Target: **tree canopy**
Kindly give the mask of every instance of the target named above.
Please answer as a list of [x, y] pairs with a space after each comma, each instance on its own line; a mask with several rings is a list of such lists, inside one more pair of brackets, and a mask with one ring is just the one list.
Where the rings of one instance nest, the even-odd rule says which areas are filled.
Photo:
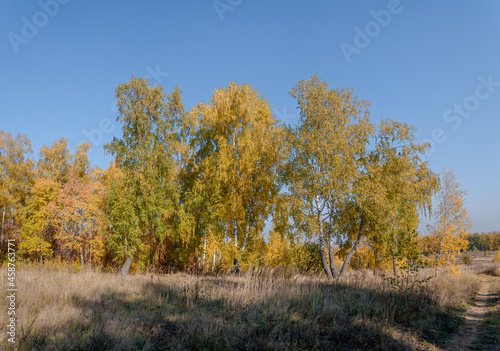
[[[42, 147], [36, 162], [32, 159], [30, 140], [0, 131], [0, 207], [2, 219], [1, 241], [8, 237], [17, 240], [24, 258], [41, 262], [54, 258], [83, 265], [115, 267], [132, 258], [132, 269], [153, 268], [165, 271], [192, 270], [207, 272], [244, 269], [261, 265], [282, 265], [305, 271], [323, 270], [330, 279], [345, 274], [353, 256], [359, 265], [376, 269], [393, 269], [396, 276], [401, 256], [433, 252], [438, 266], [453, 259], [446, 253], [464, 247], [469, 224], [463, 200], [465, 193], [459, 190], [452, 173], [445, 170], [441, 188], [439, 177], [420, 157], [430, 145], [417, 141], [415, 127], [390, 119], [382, 119], [377, 125], [370, 120], [370, 103], [356, 96], [352, 90], [331, 88], [314, 74], [310, 79], [299, 81], [288, 94], [297, 102], [299, 120], [295, 126], [285, 125], [275, 118], [267, 100], [251, 85], [233, 83], [213, 91], [211, 98], [186, 110], [178, 87], [168, 93], [144, 79], [134, 77], [116, 88], [117, 120], [122, 126], [122, 133], [104, 147], [114, 159], [106, 170], [91, 166], [88, 156], [91, 145], [83, 142], [73, 154], [64, 138]], [[439, 193], [440, 204], [436, 214], [438, 219], [422, 252], [416, 231], [421, 217], [433, 214], [432, 196]]]

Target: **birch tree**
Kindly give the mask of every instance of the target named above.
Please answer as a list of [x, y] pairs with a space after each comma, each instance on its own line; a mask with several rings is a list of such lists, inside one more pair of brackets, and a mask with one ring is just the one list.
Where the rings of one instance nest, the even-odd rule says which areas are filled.
[[117, 181], [110, 185], [108, 194], [109, 214], [112, 245], [116, 259], [127, 257], [141, 257], [142, 263], [152, 263], [158, 253], [157, 249], [168, 240], [176, 246], [184, 246], [192, 239], [188, 216], [180, 209], [180, 187], [178, 179], [180, 167], [176, 159], [179, 149], [179, 136], [176, 127], [184, 111], [179, 89], [175, 89], [171, 94], [166, 95], [160, 86], [151, 86], [146, 80], [133, 78], [127, 83], [119, 85], [116, 89], [118, 112], [117, 120], [122, 123], [122, 137], [113, 139], [111, 143], [105, 146], [106, 150], [115, 157], [116, 169], [109, 179]]
[[190, 179], [190, 196], [199, 198], [197, 208], [204, 214], [198, 216], [198, 229], [205, 234], [208, 230], [219, 232], [219, 240], [231, 240], [234, 258], [238, 261], [250, 242], [260, 234], [263, 229], [265, 221], [271, 213], [276, 196], [279, 190], [278, 175], [278, 168], [280, 153], [281, 129], [278, 125], [267, 102], [250, 86], [231, 83], [226, 87], [214, 91], [213, 96], [208, 103], [197, 105], [190, 113], [190, 119], [192, 124], [191, 159], [189, 167]]
[[468, 247], [467, 235], [471, 227], [471, 222], [466, 208], [465, 201], [466, 191], [461, 189], [459, 182], [458, 182], [452, 169], [448, 168], [444, 168], [441, 177], [441, 189], [438, 195], [438, 207], [435, 212], [436, 222], [432, 225], [428, 225], [429, 235], [426, 239], [427, 243], [426, 251], [431, 257], [432, 266], [435, 270], [435, 276], [437, 276], [439, 268], [445, 268], [448, 272], [457, 273], [458, 271], [455, 265], [457, 255]]
[[[300, 200], [301, 218], [295, 217], [295, 224], [307, 228], [308, 233], [318, 239], [323, 269], [329, 278], [336, 276], [333, 251], [335, 236], [337, 215], [351, 208], [352, 186], [359, 173], [359, 160], [365, 153], [368, 139], [373, 132], [373, 127], [369, 120], [368, 110], [369, 104], [365, 101], [358, 99], [350, 90], [329, 90], [327, 85], [314, 75], [310, 80], [298, 82], [296, 86], [289, 94], [297, 100], [300, 113], [297, 129], [290, 131], [291, 153], [285, 177], [285, 181], [292, 195]], [[363, 222], [359, 221], [359, 225], [362, 232]], [[324, 250], [328, 247], [328, 257]]]
[[285, 177], [290, 194], [301, 201], [292, 201], [300, 210], [294, 212], [294, 224], [318, 240], [323, 269], [329, 278], [337, 276], [334, 260], [335, 256], [333, 246], [338, 245], [340, 249], [337, 255], [344, 259], [339, 275], [344, 275], [351, 259], [365, 237], [372, 248], [385, 255], [397, 249], [397, 234], [401, 229], [418, 225], [417, 211], [430, 208], [431, 197], [436, 188], [437, 178], [419, 156], [429, 146], [415, 142], [413, 127], [390, 120], [382, 121], [377, 128], [369, 120], [369, 103], [358, 98], [349, 90], [331, 90], [314, 75], [309, 81], [300, 81], [291, 92], [292, 97], [297, 98], [300, 114], [298, 126], [290, 132], [292, 151]]
[[12, 134], [0, 130], [0, 232], [0, 247], [3, 247], [4, 242], [14, 231], [19, 232], [21, 227], [25, 209], [29, 199], [29, 195], [34, 182], [34, 163], [30, 158], [31, 152], [31, 143], [27, 137], [19, 135], [13, 138]]

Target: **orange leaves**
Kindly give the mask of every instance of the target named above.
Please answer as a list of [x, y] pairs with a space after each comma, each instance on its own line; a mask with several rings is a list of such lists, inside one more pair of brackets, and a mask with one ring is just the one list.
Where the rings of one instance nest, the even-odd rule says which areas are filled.
[[56, 224], [57, 231], [55, 238], [63, 248], [79, 254], [83, 264], [94, 259], [98, 259], [102, 256], [103, 246], [103, 236], [105, 220], [102, 204], [103, 192], [103, 185], [99, 182], [93, 182], [88, 184], [82, 183], [77, 177], [72, 177], [60, 190], [56, 201], [50, 208], [50, 213]]

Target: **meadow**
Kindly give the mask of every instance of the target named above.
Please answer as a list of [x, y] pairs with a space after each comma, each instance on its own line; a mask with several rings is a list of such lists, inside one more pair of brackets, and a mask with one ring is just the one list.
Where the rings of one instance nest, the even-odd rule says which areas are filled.
[[[229, 275], [212, 276], [204, 275], [142, 273], [127, 276], [93, 271], [72, 272], [68, 267], [44, 266], [25, 266], [18, 269], [16, 280], [18, 291], [16, 312], [17, 324], [15, 348], [8, 341], [5, 333], [0, 334], [0, 345], [3, 349], [34, 350], [434, 350], [445, 349], [463, 322], [466, 311], [470, 306], [485, 277], [495, 280], [492, 254], [485, 257], [482, 253], [473, 254], [472, 264], [460, 266], [460, 277], [441, 275], [420, 286], [409, 284], [407, 289], [396, 289], [379, 275], [369, 271], [352, 271], [344, 278], [332, 282], [321, 275], [301, 275], [278, 268], [249, 270], [239, 276]], [[479, 332], [491, 335], [498, 326], [498, 312], [491, 311], [484, 326]], [[1, 291], [6, 291], [7, 272], [5, 267], [0, 270]], [[6, 310], [1, 312], [0, 321], [2, 327], [8, 323]], [[2, 294], [1, 305], [7, 306], [6, 294]], [[490, 337], [490, 346], [495, 345], [496, 339]], [[420, 276], [432, 273], [423, 271]]]

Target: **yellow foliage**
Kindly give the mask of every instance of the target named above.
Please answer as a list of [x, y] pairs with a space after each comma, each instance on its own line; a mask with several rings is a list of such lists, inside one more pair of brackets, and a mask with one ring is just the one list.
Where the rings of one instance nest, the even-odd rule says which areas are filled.
[[498, 263], [500, 263], [500, 251], [497, 251], [494, 258], [493, 257], [493, 262]]
[[430, 255], [430, 262], [435, 271], [436, 276], [439, 268], [443, 268], [449, 273], [456, 275], [458, 274], [458, 270], [455, 265], [457, 255], [463, 250], [467, 250], [469, 243], [467, 239], [468, 232], [471, 226], [470, 221], [465, 205], [464, 198], [467, 192], [459, 189], [460, 184], [455, 180], [455, 176], [452, 170], [444, 168], [442, 179], [442, 188], [439, 195], [439, 206], [436, 212], [437, 222], [432, 226], [428, 226], [430, 234], [424, 241], [424, 252]]
[[269, 242], [267, 246], [266, 258], [265, 260], [267, 265], [271, 267], [282, 266], [290, 266], [291, 247], [290, 242], [285, 239], [282, 235], [273, 231], [269, 231]]
[[19, 248], [20, 253], [25, 255], [33, 259], [40, 259], [40, 261], [43, 261], [43, 258], [50, 258], [53, 253], [50, 243], [47, 242], [40, 237], [36, 236], [33, 236], [28, 238], [24, 241], [20, 243]]

